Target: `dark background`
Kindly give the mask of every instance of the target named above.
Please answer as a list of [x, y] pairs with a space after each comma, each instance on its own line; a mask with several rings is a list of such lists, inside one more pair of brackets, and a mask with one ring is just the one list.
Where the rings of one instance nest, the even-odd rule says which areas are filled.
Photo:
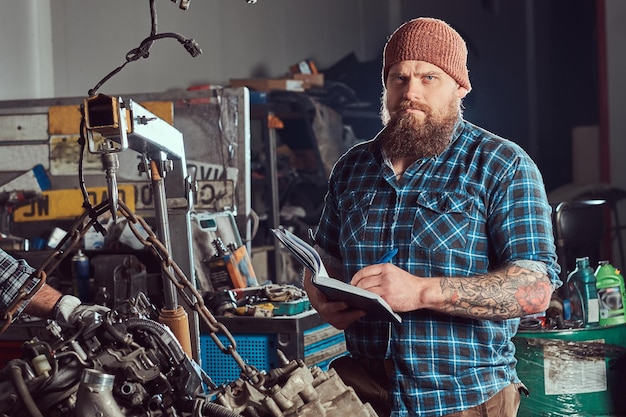
[[[596, 16], [595, 0], [544, 1], [441, 0], [436, 2], [403, 2], [404, 21], [421, 16], [430, 16], [447, 20], [464, 38], [468, 46], [468, 68], [473, 89], [464, 101], [466, 119], [490, 131], [520, 144], [537, 163], [543, 175], [547, 191], [572, 182], [572, 128], [579, 126], [599, 125]], [[371, 104], [365, 108], [347, 109], [344, 113], [346, 123], [350, 124], [359, 138], [366, 139], [373, 136], [381, 127], [378, 117], [381, 89], [381, 72], [382, 59], [359, 63], [353, 54], [324, 70], [327, 79], [344, 83], [354, 90], [360, 100]], [[380, 46], [380, 57], [384, 46], [384, 39]]]

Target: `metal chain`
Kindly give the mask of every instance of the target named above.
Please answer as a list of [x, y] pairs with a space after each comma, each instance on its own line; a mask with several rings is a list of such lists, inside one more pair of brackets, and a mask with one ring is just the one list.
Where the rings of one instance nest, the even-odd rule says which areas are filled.
[[[246, 363], [238, 353], [235, 339], [228, 329], [214, 317], [204, 303], [202, 296], [171, 257], [164, 245], [158, 238], [144, 219], [131, 211], [121, 198], [118, 202], [118, 210], [128, 221], [129, 227], [137, 239], [159, 259], [162, 269], [175, 287], [182, 300], [199, 315], [208, 328], [210, 338], [223, 353], [231, 355], [239, 367], [252, 384], [259, 385], [265, 381], [263, 375], [254, 367]], [[86, 210], [74, 223], [70, 230], [37, 270], [33, 272], [29, 278], [22, 286], [16, 298], [9, 306], [2, 317], [4, 322], [0, 334], [4, 332], [9, 326], [20, 305], [31, 298], [45, 282], [47, 276], [58, 267], [61, 262], [81, 241], [83, 237], [92, 226], [98, 222], [98, 218], [109, 210], [109, 202], [105, 201], [90, 210]], [[228, 341], [228, 346], [224, 345], [216, 334], [222, 333]], [[32, 290], [28, 291], [29, 286], [38, 279]], [[142, 227], [145, 233], [139, 230], [138, 225]]]
[[[255, 384], [261, 384], [263, 380], [262, 375], [255, 367], [251, 366], [244, 361], [237, 351], [236, 341], [228, 329], [214, 317], [204, 303], [202, 296], [180, 268], [173, 260], [163, 244], [157, 237], [143, 218], [133, 213], [121, 199], [119, 205], [119, 211], [127, 218], [129, 227], [137, 239], [146, 247], [150, 248], [155, 255], [160, 259], [162, 269], [178, 291], [179, 295], [190, 308], [195, 310], [209, 329], [209, 335], [213, 341], [222, 352], [231, 355], [244, 374]], [[228, 339], [228, 346], [224, 345], [217, 335], [220, 332]], [[149, 236], [146, 239], [136, 225], [140, 225]], [[193, 294], [191, 298], [185, 290]], [[170, 271], [174, 271], [175, 277]]]

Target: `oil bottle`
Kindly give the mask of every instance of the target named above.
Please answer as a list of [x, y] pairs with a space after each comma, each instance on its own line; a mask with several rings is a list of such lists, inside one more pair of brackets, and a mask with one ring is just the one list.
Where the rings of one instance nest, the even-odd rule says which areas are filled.
[[71, 266], [74, 284], [74, 293], [84, 302], [91, 302], [90, 273], [90, 261], [80, 248], [71, 260]]
[[569, 275], [567, 279], [567, 283], [570, 300], [571, 316], [571, 320], [580, 320], [585, 327], [591, 327], [598, 326], [600, 315], [599, 309], [598, 294], [596, 286], [596, 279], [593, 269], [590, 265], [588, 257], [581, 257], [576, 259], [576, 267]]
[[611, 265], [608, 261], [600, 261], [595, 273], [596, 277], [596, 285], [598, 293], [599, 308], [600, 314], [599, 322], [600, 326], [608, 326], [626, 323], [625, 306], [625, 302], [624, 298], [626, 293], [623, 276], [620, 274], [620, 270]]

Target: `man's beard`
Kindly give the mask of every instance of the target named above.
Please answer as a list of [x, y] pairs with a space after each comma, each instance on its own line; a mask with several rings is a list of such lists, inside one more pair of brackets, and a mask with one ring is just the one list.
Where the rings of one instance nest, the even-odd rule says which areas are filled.
[[[405, 112], [396, 112], [390, 117], [386, 126], [379, 136], [384, 150], [389, 158], [402, 158], [406, 157], [418, 159], [438, 155], [444, 151], [450, 144], [455, 125], [461, 114], [459, 100], [450, 100], [448, 106], [438, 111], [434, 111], [429, 107], [419, 104], [406, 101], [401, 103], [398, 110], [410, 108], [421, 110], [425, 115], [425, 119], [422, 123], [414, 114]], [[383, 105], [383, 112], [387, 112]]]

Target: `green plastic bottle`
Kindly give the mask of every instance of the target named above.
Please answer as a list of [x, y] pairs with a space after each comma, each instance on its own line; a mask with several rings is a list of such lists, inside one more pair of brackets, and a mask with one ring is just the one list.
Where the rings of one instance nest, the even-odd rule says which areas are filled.
[[591, 327], [598, 326], [600, 315], [599, 311], [598, 292], [596, 286], [596, 279], [593, 269], [590, 265], [588, 257], [576, 258], [576, 267], [569, 275], [567, 279], [568, 292], [570, 297], [571, 315], [571, 320], [580, 320], [585, 327]]
[[599, 322], [600, 326], [608, 326], [626, 323], [625, 298], [626, 293], [623, 276], [620, 274], [620, 270], [611, 265], [608, 261], [600, 261], [595, 273], [596, 277], [596, 285], [598, 293], [599, 308], [600, 314]]

